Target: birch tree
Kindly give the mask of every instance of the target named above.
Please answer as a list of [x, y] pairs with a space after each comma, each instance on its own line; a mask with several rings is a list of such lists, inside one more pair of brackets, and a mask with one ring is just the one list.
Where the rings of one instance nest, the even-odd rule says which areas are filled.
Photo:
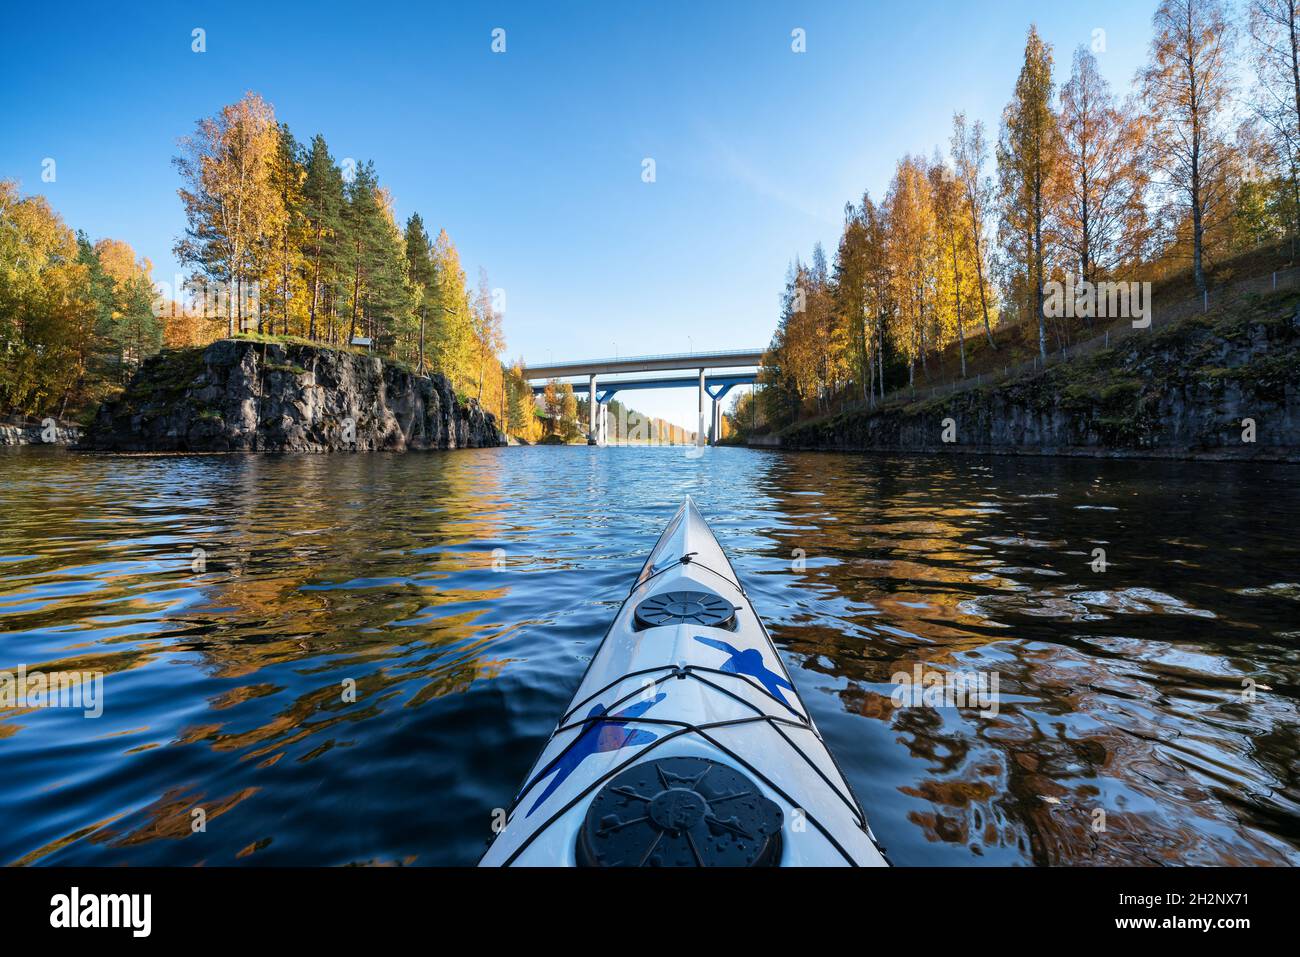
[[1109, 274], [1122, 266], [1135, 264], [1145, 247], [1147, 219], [1143, 193], [1142, 147], [1146, 127], [1129, 109], [1118, 105], [1110, 88], [1098, 70], [1095, 56], [1082, 46], [1074, 54], [1071, 77], [1061, 90], [1061, 160], [1062, 200], [1057, 215], [1057, 236], [1073, 263], [1075, 274], [1085, 281], [1095, 282], [1099, 274]]
[[248, 92], [239, 102], [223, 107], [216, 116], [198, 120], [194, 133], [180, 140], [180, 153], [172, 160], [183, 181], [178, 192], [185, 210], [187, 225], [184, 237], [175, 244], [175, 252], [181, 262], [194, 266], [203, 276], [226, 284], [230, 303], [227, 316], [227, 333], [231, 336], [242, 322], [248, 281], [258, 274], [261, 255], [285, 210], [270, 178], [280, 135], [272, 108], [257, 93]]
[[1224, 132], [1232, 88], [1231, 66], [1233, 31], [1220, 0], [1162, 0], [1153, 18], [1154, 34], [1149, 63], [1140, 76], [1144, 101], [1152, 123], [1149, 139], [1151, 162], [1170, 201], [1170, 214], [1179, 219], [1190, 219], [1192, 272], [1198, 292], [1205, 293], [1204, 242], [1207, 229], [1227, 214], [1226, 201], [1231, 194], [1227, 175], [1233, 157]]

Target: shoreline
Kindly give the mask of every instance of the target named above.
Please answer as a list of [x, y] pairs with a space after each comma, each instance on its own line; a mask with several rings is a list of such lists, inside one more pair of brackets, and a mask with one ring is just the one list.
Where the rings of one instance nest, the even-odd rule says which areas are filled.
[[763, 442], [751, 440], [743, 447], [764, 451], [833, 453], [853, 455], [991, 455], [1006, 457], [1095, 459], [1149, 461], [1223, 462], [1300, 465], [1300, 449], [1291, 449], [1276, 453], [1268, 451], [1247, 455], [1208, 451], [1101, 449], [1083, 448], [1053, 449], [1019, 449], [1004, 447], [937, 447], [897, 448], [879, 447], [845, 448], [821, 445], [787, 445], [781, 442]]

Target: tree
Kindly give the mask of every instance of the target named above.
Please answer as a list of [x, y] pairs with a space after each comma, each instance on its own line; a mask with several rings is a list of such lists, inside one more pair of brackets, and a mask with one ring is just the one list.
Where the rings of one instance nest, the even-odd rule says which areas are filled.
[[444, 228], [434, 242], [432, 254], [436, 278], [436, 295], [437, 313], [435, 345], [435, 357], [437, 368], [449, 377], [458, 390], [466, 393], [473, 382], [475, 339], [464, 274], [456, 248]]
[[[874, 370], [872, 333], [867, 309], [868, 287], [869, 240], [863, 211], [849, 202], [845, 208], [845, 221], [835, 259], [833, 290], [837, 325], [842, 329], [851, 345], [846, 361], [852, 375], [856, 380], [864, 400], [874, 397], [874, 385], [869, 385]], [[864, 196], [864, 204], [870, 201]]]
[[561, 397], [560, 382], [556, 379], [549, 379], [545, 385], [543, 393], [543, 406], [548, 419], [548, 431], [554, 433], [560, 431], [559, 427], [562, 421], [563, 409], [563, 403]]
[[1144, 124], [1127, 110], [1119, 108], [1090, 51], [1082, 46], [1075, 52], [1070, 80], [1062, 87], [1060, 124], [1062, 148], [1060, 168], [1063, 188], [1057, 219], [1059, 241], [1070, 256], [1081, 279], [1090, 283], [1124, 265], [1135, 263], [1141, 255], [1147, 234], [1146, 213], [1143, 197], [1142, 145], [1145, 135]]
[[157, 297], [151, 279], [152, 266], [123, 241], [74, 235], [42, 197], [22, 197], [13, 181], [0, 181], [0, 410], [43, 411], [103, 398], [165, 341], [175, 347], [206, 345], [218, 332], [207, 319], [214, 292], [227, 336], [243, 328], [249, 301], [257, 302], [258, 329], [286, 335], [302, 332], [332, 344], [363, 329], [383, 354], [426, 367], [426, 333], [432, 320], [435, 360], [461, 397], [477, 393], [483, 406], [498, 412], [503, 422], [513, 414], [521, 431], [537, 431], [528, 382], [507, 376], [498, 357], [505, 347], [501, 318], [492, 301], [483, 270], [478, 297], [471, 301], [456, 249], [444, 230], [432, 244], [418, 215], [398, 227], [392, 197], [368, 162], [347, 183], [319, 134], [304, 151], [267, 103], [252, 92], [198, 123], [174, 158], [187, 225], [174, 250], [192, 270], [185, 287], [202, 295], [202, 307]]
[[419, 214], [414, 212], [407, 220], [405, 232], [405, 249], [409, 282], [415, 294], [415, 308], [419, 318], [418, 369], [420, 374], [425, 374], [425, 349], [428, 314], [431, 302], [436, 305], [437, 288], [430, 239]]
[[963, 293], [967, 284], [966, 245], [963, 241], [965, 216], [962, 188], [955, 173], [938, 158], [931, 166], [930, 184], [935, 214], [936, 233], [945, 262], [944, 283], [948, 295], [941, 298], [944, 314], [949, 295], [952, 303], [951, 324], [941, 323], [941, 331], [947, 327], [955, 331], [959, 352], [961, 376], [966, 376], [966, 360], [963, 306]]
[[886, 200], [889, 228], [887, 245], [892, 283], [891, 298], [898, 306], [898, 324], [894, 329], [898, 347], [908, 363], [909, 385], [915, 381], [915, 365], [918, 358], [925, 366], [928, 341], [927, 329], [933, 306], [932, 289], [936, 272], [936, 227], [929, 180], [924, 159], [906, 155], [898, 164]]
[[116, 293], [114, 279], [107, 273], [95, 247], [82, 230], [77, 235], [77, 261], [86, 270], [87, 296], [93, 313], [89, 323], [92, 335], [86, 346], [86, 358], [84, 364], [88, 371], [114, 381], [121, 381], [124, 377], [123, 352], [116, 333]]
[[331, 157], [324, 137], [318, 134], [313, 139], [304, 162], [305, 172], [302, 190], [303, 214], [305, 221], [303, 255], [308, 264], [309, 311], [308, 337], [315, 340], [318, 331], [317, 318], [323, 292], [340, 259], [340, 233], [342, 229], [342, 213], [346, 200], [342, 173]]
[[42, 196], [20, 197], [15, 181], [0, 181], [0, 408], [38, 414], [54, 409], [63, 412], [72, 396], [84, 386], [97, 312], [90, 288], [88, 267], [78, 259], [79, 246], [73, 233]]
[[1154, 35], [1149, 64], [1140, 76], [1146, 107], [1151, 118], [1150, 155], [1161, 186], [1171, 201], [1171, 213], [1178, 221], [1190, 217], [1192, 272], [1198, 291], [1205, 293], [1204, 242], [1206, 231], [1223, 217], [1229, 192], [1228, 174], [1232, 156], [1222, 129], [1231, 93], [1232, 29], [1219, 0], [1162, 0], [1153, 18]]
[[[515, 435], [527, 441], [533, 441], [537, 436], [537, 423], [536, 406], [533, 396], [532, 388], [525, 377], [523, 360], [516, 360], [506, 373], [507, 404], [503, 419], [505, 429], [508, 434]], [[551, 387], [551, 399], [554, 400], [554, 389]]]
[[957, 179], [965, 195], [964, 206], [968, 221], [968, 241], [975, 266], [981, 313], [988, 343], [993, 350], [997, 349], [991, 330], [986, 278], [987, 262], [984, 233], [989, 209], [993, 201], [994, 189], [991, 178], [985, 175], [983, 171], [987, 156], [983, 125], [979, 120], [968, 128], [965, 114], [956, 112], [953, 119], [953, 131], [950, 144]]
[[284, 212], [281, 200], [272, 183], [271, 174], [280, 136], [272, 107], [251, 91], [237, 103], [224, 107], [216, 116], [199, 120], [194, 133], [180, 141], [181, 152], [172, 160], [184, 183], [178, 192], [184, 206], [187, 223], [186, 234], [174, 247], [180, 261], [195, 266], [200, 274], [225, 285], [230, 304], [227, 317], [228, 335], [233, 335], [237, 322], [242, 323], [248, 283], [261, 272], [261, 260]]
[[497, 395], [499, 382], [497, 376], [500, 371], [499, 353], [505, 346], [500, 317], [496, 312], [486, 270], [480, 267], [478, 291], [472, 314], [477, 356], [477, 396], [480, 402], [484, 403], [485, 389], [488, 396]]
[[137, 367], [145, 357], [158, 351], [162, 342], [162, 323], [154, 313], [153, 302], [152, 266], [147, 259], [137, 257], [130, 245], [121, 240], [101, 239], [94, 246], [95, 259], [99, 262], [103, 277], [108, 283], [107, 293], [110, 306], [110, 322], [102, 332], [116, 353], [118, 376]]
[[1300, 233], [1300, 5], [1294, 0], [1250, 0], [1248, 16], [1248, 28], [1255, 56], [1256, 85], [1253, 105], [1255, 113], [1267, 131], [1267, 139], [1271, 148], [1267, 161], [1286, 184], [1288, 226], [1293, 236]]
[[376, 261], [376, 250], [381, 242], [382, 218], [379, 206], [377, 179], [372, 162], [366, 162], [358, 167], [351, 182], [346, 185], [346, 204], [343, 211], [343, 221], [346, 240], [343, 256], [349, 288], [348, 296], [350, 315], [346, 341], [350, 343], [357, 334], [358, 326], [367, 324], [363, 310]]
[[559, 386], [559, 417], [561, 433], [565, 441], [572, 441], [577, 438], [580, 433], [577, 418], [578, 404], [572, 385], [566, 381]]
[[1044, 297], [1044, 226], [1049, 214], [1050, 192], [1059, 151], [1059, 131], [1051, 104], [1053, 93], [1051, 49], [1041, 39], [1035, 27], [1031, 26], [1028, 33], [1023, 63], [1012, 100], [1004, 112], [998, 163], [1003, 185], [1003, 216], [1012, 232], [1023, 232], [1026, 292], [1032, 296], [1032, 311], [1037, 320], [1040, 356], [1045, 360], [1047, 355]]
[[303, 321], [308, 308], [305, 277], [307, 270], [303, 249], [310, 235], [311, 225], [307, 217], [303, 187], [307, 175], [300, 156], [301, 151], [287, 124], [281, 124], [269, 174], [270, 186], [278, 198], [278, 214], [268, 222], [262, 286], [266, 291], [259, 315], [259, 330], [264, 315], [273, 333], [276, 316], [280, 318], [282, 335], [289, 335], [291, 323], [296, 327], [309, 324]]
[[878, 385], [880, 397], [883, 401], [885, 393], [885, 349], [890, 337], [887, 328], [894, 306], [891, 296], [892, 280], [890, 270], [887, 210], [872, 202], [869, 195], [864, 195], [860, 209], [864, 238], [864, 264], [865, 282], [864, 313], [871, 318], [871, 337], [876, 363], [870, 375]]
[[813, 395], [820, 409], [826, 409], [831, 394], [837, 390], [846, 370], [847, 343], [845, 334], [846, 326], [837, 320], [827, 260], [822, 246], [819, 242], [814, 245], [812, 259], [805, 277], [805, 308], [801, 316], [801, 339], [806, 345], [808, 379], [807, 394]]
[[1294, 195], [1287, 175], [1280, 167], [1275, 143], [1271, 141], [1271, 133], [1255, 116], [1239, 124], [1234, 146], [1242, 162], [1233, 165], [1237, 171], [1231, 197], [1230, 252], [1240, 252], [1291, 235], [1294, 255]]
[[769, 413], [772, 421], [789, 422], [800, 414], [805, 399], [814, 397], [818, 389], [818, 352], [809, 305], [812, 282], [809, 271], [797, 260], [788, 268], [785, 286], [781, 295], [781, 315], [768, 350], [764, 357], [761, 379], [768, 387], [763, 394], [764, 401], [769, 403]]

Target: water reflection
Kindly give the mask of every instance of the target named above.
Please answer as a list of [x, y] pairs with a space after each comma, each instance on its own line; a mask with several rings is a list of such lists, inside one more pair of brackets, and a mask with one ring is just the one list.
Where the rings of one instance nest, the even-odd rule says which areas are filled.
[[[1294, 524], [1300, 504], [1289, 470], [1043, 460], [868, 459], [833, 456], [783, 456], [770, 478], [782, 511], [799, 532], [776, 534], [783, 545], [830, 557], [805, 572], [816, 598], [783, 613], [777, 633], [841, 700], [843, 710], [888, 726], [849, 768], [869, 807], [873, 796], [896, 809], [888, 821], [872, 818], [896, 858], [910, 862], [1258, 864], [1296, 862], [1296, 656], [1284, 629], [1297, 618], [1295, 600], [1241, 601], [1262, 578], [1300, 579], [1300, 557], [1285, 528]], [[996, 717], [983, 718], [974, 710], [894, 709], [889, 676], [919, 661], [941, 670], [998, 672], [1003, 706]], [[1110, 556], [1105, 573], [1093, 572], [1090, 557], [1098, 546]], [[1241, 703], [1244, 678], [1263, 688], [1253, 704]], [[835, 719], [836, 734], [862, 736], [862, 730]], [[1270, 737], [1270, 756], [1259, 754], [1259, 737]], [[872, 774], [871, 758], [890, 780]]]
[[[569, 448], [465, 451], [446, 455], [91, 457], [44, 449], [0, 450], [0, 669], [91, 670], [106, 674], [103, 718], [41, 707], [0, 710], [0, 862], [60, 864], [472, 863], [489, 838], [492, 810], [506, 803], [547, 736], [658, 530], [686, 492], [700, 501], [792, 666], [798, 685], [897, 863], [1295, 863], [1300, 857], [1296, 638], [1300, 635], [1300, 555], [1290, 533], [1300, 515], [1293, 468], [984, 458], [885, 458], [715, 450], [696, 460], [678, 450]], [[890, 676], [919, 664], [936, 670], [997, 672], [999, 712], [895, 707]], [[1242, 703], [1242, 679], [1256, 683], [1256, 701]], [[1091, 570], [1096, 548], [1106, 550], [1106, 572]]]

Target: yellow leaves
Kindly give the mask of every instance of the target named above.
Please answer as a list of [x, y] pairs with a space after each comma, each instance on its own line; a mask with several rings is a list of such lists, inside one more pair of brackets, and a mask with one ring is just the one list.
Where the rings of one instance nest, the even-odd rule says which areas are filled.
[[940, 253], [937, 242], [937, 227], [930, 180], [924, 159], [908, 155], [900, 160], [884, 204], [889, 225], [886, 249], [892, 281], [892, 298], [899, 308], [893, 335], [900, 350], [907, 358], [916, 358], [926, 340], [924, 325], [938, 295], [933, 288], [939, 269]]
[[273, 176], [280, 135], [272, 107], [255, 93], [249, 92], [239, 102], [225, 106], [216, 116], [198, 121], [195, 133], [181, 140], [181, 154], [174, 160], [185, 186], [178, 192], [184, 204], [191, 237], [177, 244], [179, 257], [216, 274], [214, 278], [241, 284], [257, 274], [264, 263], [269, 239], [281, 229], [288, 214], [281, 193], [274, 187]]
[[137, 260], [135, 252], [129, 244], [122, 240], [106, 238], [97, 241], [94, 245], [95, 251], [106, 274], [117, 284], [124, 285], [138, 278], [151, 279], [152, 265], [149, 260], [143, 257]]
[[388, 187], [384, 186], [378, 186], [375, 192], [378, 205], [383, 216], [395, 232], [400, 232], [395, 213], [395, 201]]
[[77, 251], [75, 236], [42, 195], [20, 197], [14, 180], [0, 181], [0, 271], [0, 297], [10, 294], [18, 294], [34, 285], [43, 271], [58, 261], [75, 259]]

